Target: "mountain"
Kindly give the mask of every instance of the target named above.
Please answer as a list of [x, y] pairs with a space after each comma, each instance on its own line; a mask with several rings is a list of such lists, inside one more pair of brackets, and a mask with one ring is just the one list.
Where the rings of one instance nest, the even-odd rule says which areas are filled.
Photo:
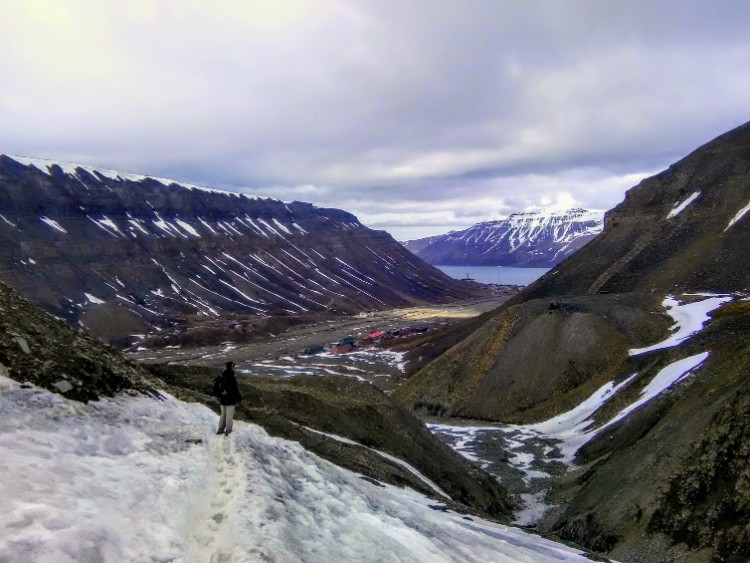
[[415, 257], [383, 231], [369, 230], [348, 212], [197, 187], [161, 179], [72, 164], [0, 155], [0, 235], [5, 243], [0, 248], [0, 279], [60, 318], [84, 325], [98, 336], [120, 344], [128, 344], [128, 335], [153, 331], [195, 319], [210, 320], [245, 314], [249, 320], [278, 316], [288, 318], [321, 314], [338, 314], [439, 302], [476, 295], [472, 290]]
[[409, 413], [374, 388], [349, 379], [310, 377], [279, 379], [238, 377], [245, 399], [231, 436], [216, 436], [216, 401], [207, 396], [212, 376], [195, 367], [157, 366], [151, 374], [104, 343], [47, 314], [0, 282], [0, 456], [3, 460], [0, 500], [5, 508], [0, 515], [0, 557], [3, 561], [288, 560], [327, 561], [334, 559], [366, 561], [400, 560], [585, 561], [584, 553], [485, 518], [507, 521], [514, 502], [494, 479], [453, 452]]
[[742, 445], [750, 435], [747, 421], [750, 398], [750, 319], [748, 250], [750, 243], [750, 124], [745, 124], [707, 143], [666, 170], [630, 189], [623, 202], [606, 214], [604, 232], [494, 312], [443, 332], [410, 354], [434, 358], [396, 391], [396, 397], [417, 412], [515, 423], [521, 434], [543, 436], [574, 463], [569, 472], [554, 483], [549, 501], [560, 506], [539, 524], [541, 529], [623, 560], [655, 561], [674, 560], [699, 561], [745, 558], [750, 554], [750, 512], [746, 498], [750, 452]]
[[446, 234], [408, 241], [403, 246], [431, 264], [438, 265], [506, 266], [529, 267], [552, 267], [592, 240], [602, 230], [603, 212], [574, 208], [563, 211], [539, 210], [513, 214], [502, 220], [478, 223], [462, 231], [453, 231]]

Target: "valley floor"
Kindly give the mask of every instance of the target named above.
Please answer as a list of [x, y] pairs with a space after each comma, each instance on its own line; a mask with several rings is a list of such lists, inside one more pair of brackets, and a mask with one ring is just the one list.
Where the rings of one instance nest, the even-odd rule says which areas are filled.
[[368, 317], [340, 317], [290, 329], [263, 342], [241, 343], [227, 342], [218, 346], [172, 346], [149, 349], [141, 347], [129, 352], [130, 357], [142, 363], [173, 363], [217, 367], [232, 359], [237, 363], [239, 372], [276, 377], [286, 377], [306, 373], [323, 376], [341, 375], [369, 382], [383, 390], [390, 391], [399, 384], [404, 370], [401, 354], [380, 347], [372, 346], [343, 355], [325, 354], [306, 356], [302, 352], [307, 348], [334, 342], [343, 338], [391, 328], [422, 327], [433, 330], [461, 320], [473, 317], [498, 307], [511, 296], [513, 292], [506, 292], [491, 298], [464, 301], [437, 306], [417, 307], [376, 312]]
[[182, 562], [257, 561], [488, 561], [529, 562], [586, 560], [580, 552], [510, 527], [456, 514], [415, 492], [369, 482], [304, 450], [299, 444], [268, 436], [259, 426], [238, 422], [232, 436], [215, 436], [216, 415], [203, 405], [183, 403], [171, 397], [120, 396], [83, 405], [28, 385], [0, 377], [0, 475], [0, 501], [5, 509], [0, 516], [0, 561], [178, 561]]

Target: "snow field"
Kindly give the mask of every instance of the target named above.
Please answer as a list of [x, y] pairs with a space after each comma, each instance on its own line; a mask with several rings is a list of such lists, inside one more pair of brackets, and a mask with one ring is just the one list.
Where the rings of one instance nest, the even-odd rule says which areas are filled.
[[216, 415], [203, 405], [184, 403], [166, 395], [162, 401], [141, 396], [120, 396], [83, 405], [33, 387], [24, 388], [12, 380], [0, 378], [0, 501], [5, 509], [0, 515], [0, 561], [112, 561], [239, 562], [250, 561], [493, 561], [504, 562], [585, 561], [579, 552], [510, 527], [429, 508], [434, 501], [412, 491], [374, 485], [304, 450], [299, 444], [270, 437], [258, 426], [237, 422], [232, 436], [215, 436]]

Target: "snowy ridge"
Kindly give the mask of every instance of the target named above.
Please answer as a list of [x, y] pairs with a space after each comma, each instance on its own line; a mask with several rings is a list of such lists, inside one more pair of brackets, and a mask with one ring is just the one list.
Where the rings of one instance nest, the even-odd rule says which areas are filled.
[[669, 337], [663, 341], [647, 347], [629, 350], [629, 355], [633, 356], [677, 346], [701, 330], [710, 319], [710, 313], [724, 304], [733, 300], [733, 295], [718, 295], [703, 293], [705, 294], [688, 294], [688, 295], [705, 297], [705, 299], [686, 304], [672, 296], [667, 296], [662, 303], [666, 313], [673, 319], [674, 323]]
[[669, 219], [679, 215], [696, 199], [697, 199], [701, 192], [697, 191], [692, 194], [682, 202], [677, 202], [667, 215], [667, 219]]
[[734, 224], [741, 220], [750, 209], [750, 203], [749, 203], [742, 208], [741, 208], [731, 220], [727, 226], [724, 230], [725, 232], [731, 228]]
[[0, 495], [4, 509], [0, 517], [0, 559], [11, 561], [237, 561], [415, 561], [419, 562], [484, 561], [523, 563], [557, 561], [587, 561], [581, 552], [507, 526], [430, 507], [436, 502], [412, 491], [375, 485], [304, 450], [299, 444], [271, 437], [255, 425], [238, 422], [231, 437], [215, 436], [216, 415], [203, 405], [184, 403], [166, 395], [161, 399], [122, 396], [83, 404], [0, 377], [0, 455], [4, 461]]
[[145, 180], [153, 180], [165, 186], [175, 186], [190, 190], [196, 190], [260, 200], [274, 200], [271, 198], [199, 186], [178, 181], [155, 176], [126, 173], [104, 168], [62, 161], [38, 158], [34, 158], [0, 153], [0, 154], [26, 166], [33, 167], [48, 175], [52, 175], [52, 166], [58, 166], [65, 174], [78, 178], [79, 170], [83, 170], [95, 178], [100, 177], [118, 181], [124, 181], [141, 182]]

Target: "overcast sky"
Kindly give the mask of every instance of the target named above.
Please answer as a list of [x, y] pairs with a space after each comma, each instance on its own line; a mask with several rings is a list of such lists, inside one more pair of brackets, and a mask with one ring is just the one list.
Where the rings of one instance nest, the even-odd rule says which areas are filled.
[[370, 227], [387, 230], [400, 240], [445, 232], [534, 207], [550, 205], [607, 209], [620, 202], [626, 189], [719, 134], [750, 119], [750, 1], [675, 1], [331, 0], [108, 1], [98, 0], [0, 0], [0, 152], [77, 162], [346, 209]]

